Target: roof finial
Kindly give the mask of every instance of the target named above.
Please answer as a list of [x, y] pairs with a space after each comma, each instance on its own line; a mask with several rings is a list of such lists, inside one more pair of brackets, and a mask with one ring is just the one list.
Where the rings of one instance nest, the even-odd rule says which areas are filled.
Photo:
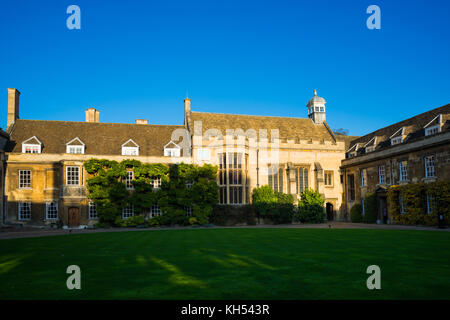
[[318, 90], [314, 89], [314, 95], [317, 96], [317, 91]]

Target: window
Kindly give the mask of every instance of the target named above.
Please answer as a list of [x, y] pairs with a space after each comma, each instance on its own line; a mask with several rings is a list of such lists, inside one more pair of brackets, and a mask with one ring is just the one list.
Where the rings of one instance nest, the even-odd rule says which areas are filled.
[[158, 177], [153, 179], [152, 183], [151, 183], [154, 190], [159, 190], [161, 186], [161, 177]]
[[430, 136], [436, 134], [440, 132], [440, 125], [436, 125], [429, 128], [426, 128], [425, 130], [425, 134], [426, 136]]
[[164, 150], [164, 156], [173, 157], [180, 157], [180, 149], [176, 148], [167, 148], [165, 149]]
[[218, 172], [219, 196], [219, 204], [239, 204], [246, 203], [248, 198], [246, 196], [249, 192], [248, 187], [246, 184], [247, 179], [248, 155], [240, 153], [223, 153], [219, 155], [219, 168]]
[[122, 145], [122, 155], [135, 155], [135, 156], [139, 155], [139, 146], [131, 139], [130, 139]]
[[348, 178], [348, 192], [350, 202], [355, 200], [355, 185], [354, 176], [355, 175], [351, 174], [347, 176]]
[[74, 138], [66, 144], [66, 153], [79, 154], [84, 154], [85, 145], [84, 144], [79, 138]]
[[150, 217], [160, 216], [161, 215], [161, 211], [158, 205], [156, 204], [152, 206], [150, 210]]
[[434, 155], [430, 155], [432, 156], [427, 156], [423, 159], [425, 159], [425, 177], [435, 177], [435, 159]]
[[97, 209], [97, 205], [93, 202], [89, 202], [88, 208], [89, 218], [90, 219], [98, 219]]
[[125, 206], [123, 209], [122, 215], [123, 219], [126, 219], [134, 215], [134, 209], [133, 205], [127, 205], [129, 206]]
[[197, 154], [198, 160], [206, 161], [204, 160], [210, 160], [210, 150], [208, 149], [199, 149], [197, 150]]
[[400, 136], [398, 137], [392, 138], [391, 141], [391, 145], [395, 145], [400, 144], [404, 141], [403, 140], [402, 136]]
[[366, 169], [360, 169], [361, 186], [361, 187], [365, 187], [366, 185], [366, 177], [367, 179], [366, 174], [367, 174]]
[[434, 210], [435, 206], [435, 196], [433, 195], [428, 194], [426, 195], [427, 207], [427, 214], [431, 214]]
[[324, 174], [324, 182], [325, 186], [333, 186], [333, 171], [325, 171]]
[[283, 192], [283, 169], [278, 167], [279, 166], [272, 166], [268, 168], [268, 182], [269, 186], [271, 186], [275, 192]]
[[190, 189], [190, 187], [191, 189], [194, 183], [194, 181], [192, 180], [188, 180], [185, 182], [186, 188]]
[[378, 166], [378, 183], [381, 184], [385, 184], [385, 167], [383, 164], [382, 166]]
[[191, 215], [192, 217], [192, 210], [193, 212], [192, 207], [193, 206], [187, 206], [185, 207], [186, 215], [190, 217]]
[[31, 189], [31, 170], [19, 170], [19, 188], [22, 189]]
[[375, 151], [375, 147], [377, 142], [377, 138], [376, 136], [374, 137], [370, 140], [369, 141], [369, 142], [364, 145], [365, 149], [365, 151], [366, 153]]
[[407, 181], [408, 179], [408, 170], [407, 161], [405, 160], [399, 162], [399, 180], [402, 181]]
[[308, 189], [308, 168], [303, 167], [299, 167], [295, 169], [296, 189], [296, 194], [300, 194], [304, 192]]
[[41, 153], [41, 147], [40, 145], [24, 144], [23, 145], [22, 153]]
[[76, 154], [84, 154], [84, 146], [67, 146], [67, 153]]
[[42, 144], [36, 136], [34, 136], [22, 142], [22, 153], [41, 153], [41, 148]]
[[127, 171], [125, 182], [126, 186], [127, 189], [130, 190], [134, 189], [132, 182], [134, 178], [134, 172], [132, 171]]
[[72, 186], [80, 185], [80, 178], [79, 169], [81, 169], [77, 166], [67, 166], [66, 169], [66, 185], [74, 185]]
[[362, 215], [363, 217], [365, 214], [365, 199], [363, 198], [361, 198]]
[[371, 152], [372, 152], [376, 149], [375, 148], [374, 146], [370, 146], [366, 147], [366, 153]]
[[18, 205], [18, 220], [30, 220], [31, 218], [31, 202], [19, 202]]
[[54, 202], [47, 202], [46, 205], [46, 219], [49, 220], [56, 220], [58, 217], [58, 203], [53, 201]]
[[400, 193], [399, 198], [400, 214], [402, 214], [402, 215], [406, 213], [405, 209], [402, 195]]

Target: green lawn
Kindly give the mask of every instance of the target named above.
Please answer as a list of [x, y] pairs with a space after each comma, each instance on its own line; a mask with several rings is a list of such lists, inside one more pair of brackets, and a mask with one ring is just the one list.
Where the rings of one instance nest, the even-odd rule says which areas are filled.
[[[158, 230], [83, 234], [7, 240], [0, 240], [0, 299], [374, 299], [450, 299], [450, 232], [387, 230], [343, 229], [244, 229], [208, 229]], [[66, 267], [73, 264], [81, 267], [82, 290], [68, 290], [66, 286]], [[375, 264], [381, 267], [381, 290], [368, 290], [366, 286], [366, 267]]]

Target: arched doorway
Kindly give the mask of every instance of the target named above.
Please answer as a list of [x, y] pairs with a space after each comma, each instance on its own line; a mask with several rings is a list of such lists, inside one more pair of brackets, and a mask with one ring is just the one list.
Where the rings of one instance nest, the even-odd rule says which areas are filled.
[[332, 204], [328, 202], [327, 204], [326, 202], [326, 208], [327, 220], [329, 221], [333, 221], [334, 219], [333, 204]]

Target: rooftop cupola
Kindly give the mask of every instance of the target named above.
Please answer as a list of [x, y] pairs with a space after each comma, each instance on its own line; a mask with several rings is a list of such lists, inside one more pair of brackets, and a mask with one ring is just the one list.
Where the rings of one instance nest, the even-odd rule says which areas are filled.
[[326, 121], [326, 115], [325, 104], [326, 102], [324, 98], [317, 96], [317, 91], [318, 90], [314, 89], [314, 96], [309, 100], [307, 104], [308, 112], [308, 117], [316, 124], [321, 124]]

